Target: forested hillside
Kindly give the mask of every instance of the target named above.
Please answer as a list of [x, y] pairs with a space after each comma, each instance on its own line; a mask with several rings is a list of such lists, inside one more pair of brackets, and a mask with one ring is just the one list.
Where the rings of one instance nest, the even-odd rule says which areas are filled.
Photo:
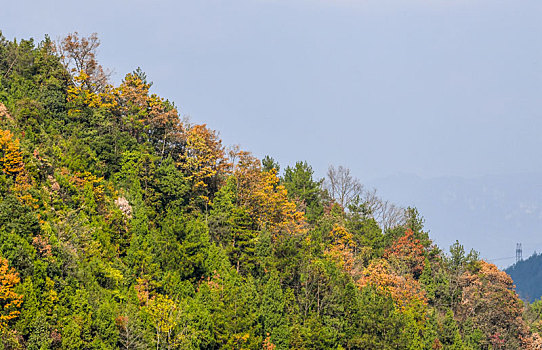
[[446, 349], [541, 349], [538, 333], [541, 310], [532, 307], [526, 315], [509, 276], [457, 243], [446, 253], [434, 245], [423, 228], [423, 220], [415, 208], [400, 209], [365, 190], [347, 169], [331, 167], [326, 180], [318, 179], [305, 161], [284, 167], [281, 177], [279, 166], [270, 156], [261, 161], [238, 147], [225, 147], [214, 130], [182, 120], [175, 104], [150, 92], [151, 83], [140, 69], [126, 75], [119, 86], [113, 86], [94, 56], [99, 43], [95, 35], [86, 38], [73, 34], [56, 44], [47, 38], [38, 44], [32, 40], [10, 41], [0, 36], [0, 340], [4, 349]]
[[518, 293], [522, 299], [527, 301], [532, 302], [536, 299], [539, 299], [542, 295], [542, 254], [536, 254], [536, 253], [525, 260], [519, 261], [505, 270], [513, 279], [516, 285]]

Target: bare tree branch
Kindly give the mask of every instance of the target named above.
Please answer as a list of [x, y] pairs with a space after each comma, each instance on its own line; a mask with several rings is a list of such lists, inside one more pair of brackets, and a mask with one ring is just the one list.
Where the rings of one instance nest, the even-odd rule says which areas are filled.
[[366, 190], [359, 180], [352, 176], [349, 169], [342, 166], [336, 167], [330, 166], [327, 173], [327, 178], [325, 182], [325, 187], [328, 191], [332, 199], [342, 206], [347, 211], [350, 204], [354, 204], [358, 201], [364, 204], [370, 214], [379, 224], [382, 230], [386, 231], [391, 228], [404, 225], [406, 221], [406, 210], [394, 204], [384, 200], [377, 195], [376, 189]]
[[72, 82], [76, 84], [74, 77], [84, 72], [89, 78], [83, 81], [86, 88], [94, 92], [103, 90], [108, 83], [110, 72], [103, 69], [96, 59], [96, 55], [100, 42], [95, 32], [88, 37], [80, 37], [77, 31], [69, 34], [64, 38], [56, 43], [56, 49], [59, 54], [64, 67], [69, 71], [72, 76]]

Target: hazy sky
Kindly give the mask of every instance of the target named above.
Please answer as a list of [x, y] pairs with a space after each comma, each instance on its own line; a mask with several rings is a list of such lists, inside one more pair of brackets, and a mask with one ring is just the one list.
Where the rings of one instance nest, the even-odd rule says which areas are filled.
[[117, 0], [84, 2], [66, 1], [19, 1], [5, 1], [0, 12], [1, 29], [7, 38], [41, 38], [47, 33], [54, 39], [74, 30], [86, 35], [96, 31], [103, 42], [98, 56], [104, 66], [114, 70], [114, 81], [120, 81], [126, 73], [140, 65], [154, 83], [154, 91], [171, 100], [194, 122], [205, 123], [219, 131], [226, 144], [236, 143], [260, 156], [270, 154], [284, 166], [299, 160], [307, 160], [322, 176], [329, 163], [348, 165], [359, 178], [368, 179], [403, 172], [427, 177], [447, 175], [474, 176], [489, 174], [542, 171], [542, 94], [542, 0], [492, 0], [319, 0], [151, 1]]

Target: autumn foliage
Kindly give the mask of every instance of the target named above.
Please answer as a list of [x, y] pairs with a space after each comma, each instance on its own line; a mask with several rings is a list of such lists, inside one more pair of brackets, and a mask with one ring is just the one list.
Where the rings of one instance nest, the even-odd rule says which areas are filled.
[[4, 332], [7, 329], [9, 321], [15, 319], [20, 313], [19, 308], [21, 307], [23, 300], [23, 296], [14, 291], [15, 288], [20, 281], [20, 278], [13, 268], [9, 268], [8, 261], [4, 258], [0, 257], [0, 307], [1, 305], [0, 314], [0, 331]]
[[219, 175], [227, 169], [228, 165], [226, 158], [225, 151], [221, 141], [218, 137], [216, 133], [208, 128], [204, 125], [195, 125], [186, 130], [185, 140], [186, 144], [184, 153], [181, 157], [179, 165], [186, 173], [188, 178], [193, 184], [194, 190], [202, 192], [206, 199], [208, 194], [206, 191], [209, 187], [215, 190], [220, 180]]
[[19, 146], [19, 142], [9, 130], [0, 130], [0, 167], [3, 173], [9, 175], [16, 175], [22, 172], [24, 168], [23, 158]]
[[279, 184], [276, 168], [269, 171], [262, 171], [258, 162], [253, 161], [249, 158], [241, 162], [234, 173], [238, 182], [238, 193], [239, 201], [243, 206], [247, 207], [250, 213], [257, 221], [260, 228], [272, 232], [275, 238], [286, 235], [289, 236], [305, 233], [306, 229], [306, 225], [304, 214], [297, 210], [296, 204], [288, 198], [287, 190], [284, 186]]
[[378, 260], [372, 262], [363, 272], [362, 278], [358, 281], [358, 285], [361, 289], [367, 286], [373, 286], [380, 293], [385, 294], [389, 293], [399, 308], [404, 309], [410, 306], [414, 306], [419, 304], [424, 305], [428, 302], [424, 291], [418, 282], [411, 276], [398, 274], [386, 260]]
[[494, 265], [480, 260], [480, 267], [475, 271], [467, 271], [461, 276], [460, 281], [463, 291], [461, 301], [458, 306], [457, 313], [458, 318], [463, 321], [470, 319], [480, 326], [487, 338], [487, 343], [496, 348], [505, 348], [520, 347], [524, 349], [533, 349], [542, 346], [536, 339], [531, 337], [527, 327], [522, 318], [523, 304], [515, 292], [512, 279], [505, 272], [501, 271]]
[[416, 239], [412, 230], [407, 229], [404, 235], [398, 238], [386, 252], [385, 256], [391, 259], [395, 259], [401, 263], [404, 264], [408, 271], [411, 272], [414, 277], [418, 277], [422, 272], [424, 268], [425, 250], [419, 239]]
[[226, 148], [217, 132], [205, 124], [193, 124], [184, 119], [174, 103], [151, 92], [152, 83], [140, 68], [126, 75], [118, 86], [111, 84], [97, 60], [98, 37], [94, 34], [85, 38], [74, 32], [54, 46], [48, 38], [36, 46], [32, 40], [10, 41], [0, 35], [0, 257], [0, 287], [0, 349], [276, 349], [415, 349], [508, 350], [541, 349], [542, 301], [526, 310], [509, 277], [456, 242], [447, 253], [433, 246], [416, 208], [398, 208], [368, 192], [344, 166], [329, 172], [327, 181], [317, 178], [307, 161], [282, 168], [270, 155], [261, 160], [237, 146]]

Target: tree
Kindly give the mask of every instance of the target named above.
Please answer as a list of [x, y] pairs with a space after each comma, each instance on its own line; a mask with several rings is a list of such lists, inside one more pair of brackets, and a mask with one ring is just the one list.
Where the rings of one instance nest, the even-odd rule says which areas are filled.
[[378, 211], [374, 214], [376, 219], [380, 224], [384, 232], [388, 231], [390, 229], [403, 225], [405, 220], [405, 210], [388, 201], [381, 201]]
[[146, 345], [144, 337], [145, 333], [145, 328], [138, 316], [138, 308], [134, 305], [127, 304], [124, 308], [123, 313], [117, 317], [115, 321], [117, 326], [119, 329], [119, 341], [121, 349], [130, 350], [141, 350], [146, 348]]
[[398, 307], [403, 311], [411, 307], [417, 307], [419, 304], [423, 309], [427, 302], [425, 291], [421, 288], [420, 284], [409, 275], [401, 275], [394, 271], [393, 268], [387, 260], [381, 259], [379, 260], [373, 260], [368, 267], [364, 270], [361, 278], [358, 282], [359, 287], [363, 289], [369, 286], [384, 294], [389, 293]]
[[139, 75], [132, 73], [128, 73], [124, 78], [117, 90], [119, 105], [118, 103], [119, 109], [115, 114], [121, 117], [119, 123], [122, 123], [122, 128], [128, 131], [133, 136], [140, 140], [143, 138], [143, 131], [146, 119], [148, 119], [149, 95], [150, 84], [146, 83]]
[[515, 349], [528, 349], [534, 346], [535, 341], [529, 334], [527, 326], [522, 318], [523, 304], [515, 292], [512, 279], [504, 272], [500, 271], [497, 267], [482, 260], [474, 271], [466, 270], [458, 280], [462, 289], [461, 301], [456, 307], [456, 314], [460, 322], [465, 322], [469, 319], [473, 320], [474, 325], [483, 332], [485, 337], [484, 344], [498, 348]]
[[277, 174], [280, 170], [280, 166], [273, 158], [268, 155], [267, 155], [261, 160], [262, 166], [264, 171], [269, 171], [272, 169], [276, 169]]
[[177, 303], [167, 296], [158, 294], [150, 299], [146, 307], [146, 309], [150, 317], [152, 323], [155, 329], [155, 337], [156, 349], [159, 350], [165, 346], [169, 350], [174, 347], [177, 341], [175, 338], [174, 331], [178, 323], [180, 311], [179, 312]]
[[323, 211], [323, 207], [321, 201], [323, 196], [321, 187], [324, 180], [314, 180], [313, 178], [314, 172], [311, 166], [306, 162], [296, 162], [295, 167], [286, 167], [283, 178], [282, 183], [287, 190], [289, 198], [296, 200], [304, 210], [309, 220], [315, 220], [317, 216], [321, 215]]
[[[99, 92], [103, 90], [107, 84], [109, 75], [98, 62], [96, 58], [97, 49], [101, 45], [96, 32], [87, 37], [80, 37], [77, 31], [69, 34], [57, 44], [57, 49], [61, 57], [63, 63], [65, 67], [74, 77], [83, 73], [87, 75], [89, 79], [84, 79], [81, 83], [89, 90], [95, 92]], [[72, 82], [75, 85], [79, 84], [75, 78]]]
[[463, 350], [463, 343], [459, 332], [459, 328], [453, 314], [452, 310], [448, 309], [445, 316], [440, 334], [439, 335], [439, 339], [445, 349], [456, 350]]
[[377, 196], [376, 190], [365, 190], [363, 186], [358, 179], [354, 178], [350, 173], [350, 169], [340, 166], [337, 168], [331, 165], [328, 170], [326, 179], [324, 184], [332, 199], [344, 208], [350, 210], [363, 204], [364, 210], [378, 222], [384, 232], [392, 228], [403, 225], [405, 221], [405, 210], [388, 201], [386, 201]]
[[9, 327], [11, 321], [18, 317], [20, 313], [19, 308], [21, 307], [23, 300], [23, 295], [17, 293], [15, 289], [19, 283], [20, 279], [17, 273], [14, 269], [9, 267], [7, 259], [0, 257], [0, 332], [2, 333], [2, 337], [4, 344], [6, 341], [6, 337], [10, 337], [12, 332]]
[[276, 238], [282, 235], [294, 235], [305, 232], [305, 219], [303, 213], [297, 210], [295, 203], [288, 199], [287, 191], [284, 186], [278, 184], [279, 180], [274, 169], [267, 172], [262, 172], [258, 169], [254, 169], [251, 174], [254, 181], [249, 180], [248, 173], [243, 174], [239, 174], [239, 200], [242, 205], [246, 206], [250, 213], [256, 219], [260, 229], [266, 229], [274, 233]]
[[472, 271], [476, 270], [478, 263], [478, 253], [473, 250], [466, 254], [463, 246], [457, 241], [450, 247], [450, 257], [446, 259], [446, 263], [449, 276], [449, 285], [448, 298], [450, 301], [450, 305], [454, 310], [456, 305], [460, 302], [461, 292], [461, 276], [467, 271]]
[[9, 176], [16, 175], [24, 170], [24, 166], [22, 154], [19, 148], [19, 140], [15, 139], [13, 134], [8, 130], [5, 131], [0, 129], [0, 170], [5, 174]]
[[208, 129], [205, 124], [191, 126], [186, 132], [186, 144], [184, 152], [180, 158], [179, 166], [185, 171], [186, 177], [192, 184], [192, 189], [197, 198], [203, 200], [204, 204], [208, 205], [211, 195], [217, 191], [219, 184], [221, 180], [220, 176], [228, 167], [224, 148], [222, 143], [215, 131]]
[[233, 176], [228, 179], [226, 183], [217, 193], [216, 197], [213, 201], [208, 222], [211, 235], [223, 246], [233, 266], [235, 266], [237, 272], [247, 273], [253, 269], [256, 260], [255, 253], [255, 246], [257, 234], [254, 222], [246, 208], [237, 205], [236, 180]]
[[269, 341], [274, 345], [277, 350], [285, 349], [289, 349], [289, 338], [290, 334], [285, 313], [285, 301], [277, 271], [274, 271], [269, 274], [268, 279], [263, 289], [262, 300], [260, 308], [260, 316], [262, 320], [263, 333], [268, 335]]
[[362, 195], [363, 191], [363, 186], [359, 181], [350, 174], [350, 169], [340, 166], [336, 168], [330, 164], [327, 174], [326, 187], [333, 199], [344, 208], [345, 208], [357, 197]]
[[358, 296], [352, 285], [346, 287], [347, 294], [345, 296], [345, 310], [348, 316], [349, 322], [347, 323], [345, 345], [349, 349], [369, 350], [392, 349], [406, 349], [408, 344], [401, 344], [401, 335], [404, 326], [401, 316], [397, 311], [393, 301], [389, 294], [379, 292], [377, 288], [370, 286], [363, 288]]
[[405, 265], [408, 272], [417, 279], [421, 274], [424, 269], [425, 254], [425, 250], [419, 239], [416, 239], [412, 230], [407, 229], [404, 235], [398, 238], [386, 252], [387, 258], [395, 259], [399, 262]]

